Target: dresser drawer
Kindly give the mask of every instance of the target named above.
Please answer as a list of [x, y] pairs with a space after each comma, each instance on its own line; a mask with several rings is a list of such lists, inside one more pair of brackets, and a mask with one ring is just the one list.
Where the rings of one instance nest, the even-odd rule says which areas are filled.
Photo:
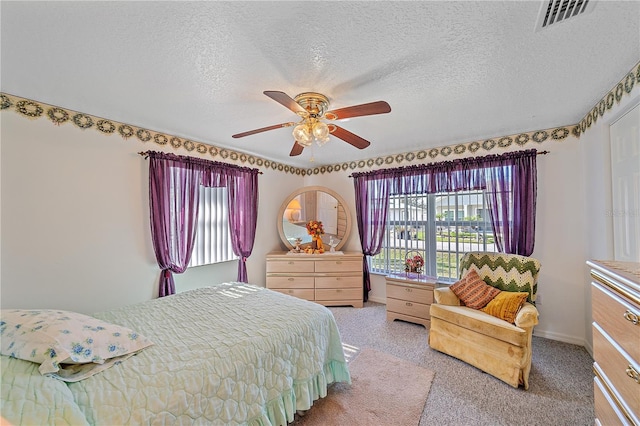
[[[592, 283], [592, 288], [593, 320], [601, 326], [633, 359], [640, 360], [640, 321], [640, 308], [622, 299], [611, 291], [600, 284]], [[636, 323], [631, 322], [635, 317]]]
[[296, 260], [268, 260], [266, 263], [266, 273], [314, 273], [314, 261]]
[[363, 280], [362, 276], [342, 276], [338, 277], [315, 277], [315, 287], [319, 289], [326, 289], [349, 288], [362, 288], [363, 284]]
[[362, 294], [363, 290], [360, 288], [330, 289], [318, 289], [318, 287], [315, 291], [315, 299], [319, 301], [347, 300], [358, 299], [362, 299]]
[[353, 260], [327, 259], [329, 260], [317, 261], [315, 263], [315, 272], [319, 272], [323, 273], [330, 272], [355, 272], [362, 271], [363, 265], [361, 260]]
[[419, 303], [403, 300], [391, 298], [387, 294], [387, 311], [395, 312], [407, 315], [424, 319], [430, 319], [430, 306], [426, 304]]
[[298, 289], [294, 288], [286, 289], [280, 289], [274, 288], [273, 291], [275, 291], [292, 296], [302, 299], [313, 301], [314, 299], [314, 288], [306, 289]]
[[307, 288], [314, 289], [314, 277], [283, 277], [277, 276], [273, 277], [269, 276], [266, 279], [266, 284], [267, 288], [272, 289], [278, 288], [279, 289]]
[[593, 345], [594, 359], [622, 399], [634, 413], [640, 413], [640, 385], [632, 378], [628, 376], [627, 371], [631, 366], [640, 373], [640, 366], [627, 358], [625, 353], [619, 351], [609, 339], [610, 339], [600, 327], [594, 323], [593, 328]]
[[598, 377], [594, 377], [594, 396], [595, 416], [600, 425], [607, 426], [614, 426], [621, 425], [625, 426], [629, 424], [612, 399], [607, 390], [606, 387]]
[[433, 303], [433, 290], [400, 285], [395, 285], [387, 283], [386, 290], [386, 296], [390, 298], [406, 300], [418, 303], [429, 305]]

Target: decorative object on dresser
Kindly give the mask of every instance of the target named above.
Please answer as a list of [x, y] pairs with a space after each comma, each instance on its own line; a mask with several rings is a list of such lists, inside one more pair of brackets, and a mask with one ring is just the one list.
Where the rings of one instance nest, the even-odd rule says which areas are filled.
[[312, 254], [321, 254], [325, 251], [322, 239], [322, 235], [324, 235], [324, 230], [323, 225], [321, 221], [314, 220], [310, 220], [306, 225], [307, 230], [308, 234], [312, 236], [312, 242], [309, 252]]
[[286, 252], [274, 252], [267, 255], [266, 260], [266, 287], [272, 290], [318, 303], [327, 306], [338, 306], [349, 305], [355, 307], [363, 307], [362, 280], [362, 254], [346, 252], [327, 252], [323, 254], [313, 254]]
[[424, 265], [424, 259], [421, 254], [417, 251], [409, 251], [405, 258], [405, 272], [414, 273], [420, 274]]
[[422, 274], [406, 272], [406, 273], [390, 274], [386, 276], [386, 302], [387, 320], [391, 321], [397, 319], [423, 325], [428, 330], [430, 326], [430, 307], [433, 301], [433, 293], [436, 283], [436, 278]]
[[640, 425], [640, 263], [634, 262], [606, 261], [588, 261], [587, 264], [591, 267], [593, 349], [594, 361], [594, 397], [596, 425]]

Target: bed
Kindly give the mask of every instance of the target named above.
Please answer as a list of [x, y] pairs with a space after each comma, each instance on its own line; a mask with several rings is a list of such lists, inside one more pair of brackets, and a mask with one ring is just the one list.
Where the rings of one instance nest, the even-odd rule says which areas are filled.
[[132, 356], [96, 374], [75, 382], [66, 382], [40, 373], [38, 364], [2, 355], [0, 367], [2, 372], [1, 413], [4, 420], [12, 424], [122, 425], [127, 424], [218, 424], [283, 425], [293, 421], [296, 410], [308, 410], [316, 399], [326, 396], [328, 385], [334, 382], [351, 382], [335, 319], [329, 310], [323, 306], [245, 283], [224, 283], [97, 314], [93, 317], [135, 330], [154, 343]]

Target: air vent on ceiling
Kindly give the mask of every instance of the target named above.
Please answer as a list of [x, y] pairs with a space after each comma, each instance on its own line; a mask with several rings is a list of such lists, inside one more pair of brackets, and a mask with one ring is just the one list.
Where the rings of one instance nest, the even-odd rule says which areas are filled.
[[545, 0], [541, 6], [535, 29], [537, 31], [547, 28], [555, 24], [565, 22], [576, 17], [590, 12], [595, 8], [596, 0]]

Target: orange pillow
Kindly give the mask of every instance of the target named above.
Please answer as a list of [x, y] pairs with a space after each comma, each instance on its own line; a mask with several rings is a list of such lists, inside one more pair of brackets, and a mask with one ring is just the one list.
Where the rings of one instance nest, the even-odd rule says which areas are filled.
[[485, 283], [479, 276], [476, 271], [471, 269], [464, 277], [454, 284], [450, 286], [450, 288], [463, 304], [474, 309], [481, 309], [502, 291]]
[[528, 292], [514, 292], [502, 291], [481, 310], [491, 315], [509, 322], [513, 324], [517, 314], [525, 302], [529, 294]]

